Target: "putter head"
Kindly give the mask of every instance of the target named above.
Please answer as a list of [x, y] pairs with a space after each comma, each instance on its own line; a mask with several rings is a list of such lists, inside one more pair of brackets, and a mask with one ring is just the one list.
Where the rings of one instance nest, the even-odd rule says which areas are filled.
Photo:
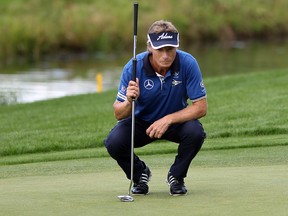
[[117, 197], [121, 200], [119, 201], [126, 202], [133, 202], [134, 200], [132, 196], [128, 195], [120, 195]]

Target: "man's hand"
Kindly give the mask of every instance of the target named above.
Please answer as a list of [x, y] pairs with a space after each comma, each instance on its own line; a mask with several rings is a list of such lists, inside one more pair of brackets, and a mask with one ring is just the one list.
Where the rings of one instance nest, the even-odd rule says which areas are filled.
[[160, 119], [156, 121], [146, 130], [146, 134], [151, 138], [161, 138], [165, 132], [166, 132], [170, 125], [175, 124], [177, 124], [196, 119], [198, 119], [206, 115], [207, 109], [207, 102], [206, 98], [204, 98], [200, 100], [195, 102], [183, 109], [174, 113], [167, 115]]
[[132, 101], [133, 98], [137, 99], [139, 96], [140, 95], [139, 82], [138, 78], [137, 77], [136, 82], [131, 80], [129, 83], [128, 88], [127, 86], [126, 97], [129, 102], [133, 102]]
[[171, 122], [167, 116], [156, 121], [146, 130], [146, 134], [151, 138], [161, 138], [163, 135], [167, 130], [171, 124]]

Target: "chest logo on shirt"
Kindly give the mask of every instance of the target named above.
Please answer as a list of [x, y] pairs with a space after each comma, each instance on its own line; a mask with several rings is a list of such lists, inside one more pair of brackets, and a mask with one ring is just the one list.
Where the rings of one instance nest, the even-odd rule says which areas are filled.
[[145, 89], [150, 90], [154, 87], [154, 83], [151, 79], [147, 79], [146, 81], [145, 79], [144, 85]]
[[182, 83], [182, 81], [178, 81], [173, 79], [172, 82], [172, 86], [174, 86], [178, 85]]

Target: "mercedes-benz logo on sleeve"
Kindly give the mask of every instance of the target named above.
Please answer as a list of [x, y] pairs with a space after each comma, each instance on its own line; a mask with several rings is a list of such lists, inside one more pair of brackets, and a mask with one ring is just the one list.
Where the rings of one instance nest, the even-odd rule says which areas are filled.
[[152, 80], [148, 79], [146, 81], [145, 79], [144, 85], [145, 89], [150, 90], [154, 87], [154, 82]]

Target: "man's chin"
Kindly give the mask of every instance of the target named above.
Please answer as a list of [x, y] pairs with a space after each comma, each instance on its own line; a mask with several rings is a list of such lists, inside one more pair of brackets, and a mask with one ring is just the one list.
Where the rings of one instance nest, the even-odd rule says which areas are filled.
[[172, 63], [168, 62], [170, 63], [163, 63], [161, 62], [160, 66], [163, 68], [169, 68], [170, 67]]

